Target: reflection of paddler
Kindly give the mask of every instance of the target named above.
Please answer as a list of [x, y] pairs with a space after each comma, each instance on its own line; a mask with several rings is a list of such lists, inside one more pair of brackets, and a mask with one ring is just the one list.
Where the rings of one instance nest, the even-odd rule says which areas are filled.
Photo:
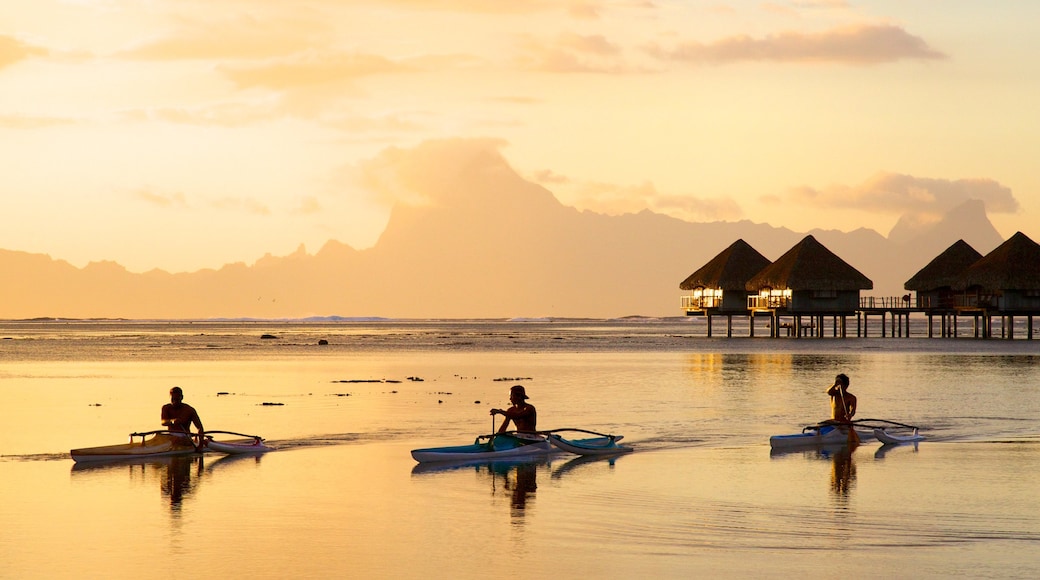
[[527, 496], [534, 493], [537, 488], [536, 477], [537, 479], [536, 465], [532, 463], [520, 463], [515, 468], [515, 480], [512, 491], [512, 496], [511, 505], [513, 509], [520, 510], [525, 509], [526, 505]]
[[[170, 498], [171, 507], [178, 508], [185, 496], [191, 493], [193, 486], [191, 467], [195, 459], [190, 456], [172, 456], [170, 462], [164, 466], [166, 473], [161, 485], [162, 493]], [[202, 469], [202, 457], [198, 458], [200, 474]]]
[[843, 497], [848, 495], [854, 485], [856, 477], [856, 467], [851, 455], [855, 448], [843, 447], [834, 453], [833, 458], [831, 476], [831, 487], [833, 492], [837, 495]]

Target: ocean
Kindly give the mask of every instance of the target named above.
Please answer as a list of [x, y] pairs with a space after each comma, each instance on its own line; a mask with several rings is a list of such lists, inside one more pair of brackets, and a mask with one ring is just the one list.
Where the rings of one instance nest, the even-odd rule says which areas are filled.
[[[11, 321], [0, 322], [0, 389], [7, 412], [0, 436], [0, 577], [152, 578], [176, 573], [201, 578], [472, 578], [501, 575], [543, 578], [789, 578], [802, 575], [855, 578], [1035, 578], [1040, 574], [1040, 340], [924, 338], [918, 320], [911, 337], [787, 338], [705, 336], [703, 319], [617, 319], [613, 320]], [[544, 429], [574, 427], [622, 435], [635, 452], [607, 459], [558, 455], [527, 463], [423, 468], [409, 456], [413, 448], [465, 444], [497, 427], [488, 411], [508, 405], [509, 386], [524, 384]], [[208, 428], [262, 435], [276, 451], [255, 457], [194, 456], [147, 463], [74, 464], [69, 449], [125, 442], [129, 433], [159, 428], [159, 410], [176, 384]], [[830, 413], [826, 390], [843, 371], [859, 399], [858, 418], [880, 418], [918, 426], [926, 440], [911, 445], [772, 451], [769, 436], [800, 431]]]

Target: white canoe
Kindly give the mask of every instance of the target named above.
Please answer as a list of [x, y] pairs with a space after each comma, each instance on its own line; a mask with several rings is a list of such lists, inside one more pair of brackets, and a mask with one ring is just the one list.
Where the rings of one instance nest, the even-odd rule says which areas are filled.
[[909, 435], [900, 435], [889, 433], [883, 428], [875, 428], [873, 432], [876, 438], [883, 444], [898, 444], [922, 441], [924, 437], [920, 435], [917, 428], [914, 428], [912, 433]]
[[[789, 449], [793, 448], [847, 444], [849, 435], [846, 426], [823, 425], [818, 427], [809, 428], [801, 433], [784, 435], [778, 435], [770, 437], [770, 447], [776, 449]], [[872, 431], [857, 429], [856, 432], [861, 442], [873, 440], [875, 437]]]
[[131, 459], [145, 459], [151, 457], [164, 457], [180, 455], [189, 455], [197, 452], [190, 434], [164, 431], [154, 431], [152, 432], [131, 434], [131, 439], [139, 436], [142, 440], [122, 444], [76, 449], [71, 450], [71, 456], [75, 462], [92, 462], [117, 461]]
[[217, 441], [207, 437], [206, 445], [206, 449], [227, 454], [253, 454], [264, 453], [272, 450], [272, 448], [263, 443], [263, 439], [258, 437], [253, 439], [241, 439], [229, 441]]
[[548, 438], [552, 445], [564, 451], [578, 455], [612, 455], [631, 452], [633, 448], [619, 445], [617, 444], [624, 436], [603, 436], [583, 439], [569, 440], [555, 433], [551, 433]]

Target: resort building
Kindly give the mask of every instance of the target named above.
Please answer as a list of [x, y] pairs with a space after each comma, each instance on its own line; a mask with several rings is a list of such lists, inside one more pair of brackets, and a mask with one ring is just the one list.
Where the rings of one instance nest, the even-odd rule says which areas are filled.
[[748, 310], [746, 283], [756, 274], [770, 264], [769, 260], [742, 239], [739, 239], [680, 283], [680, 289], [690, 293], [682, 296], [682, 307], [687, 315], [703, 315], [707, 317], [707, 336], [712, 336], [712, 316], [718, 314], [725, 315], [727, 319], [727, 336], [732, 336], [732, 318], [735, 314], [749, 317], [750, 333], [754, 334], [753, 311]]
[[929, 263], [904, 284], [904, 288], [916, 293], [915, 309], [926, 314], [928, 321], [928, 337], [933, 337], [934, 317], [940, 317], [940, 336], [955, 336], [957, 324], [957, 294], [952, 288], [968, 268], [984, 256], [962, 239], [956, 242]]
[[[1040, 246], [1021, 232], [1017, 233], [991, 252], [968, 267], [952, 285], [952, 289], [959, 292], [955, 307], [958, 313], [971, 314], [982, 321], [981, 336], [986, 339], [992, 336], [991, 321], [994, 315], [1001, 317], [1003, 335], [1007, 338], [1014, 338], [1014, 317], [1027, 316], [1027, 338], [1033, 338], [1033, 316], [1040, 316]], [[979, 336], [980, 331], [976, 323], [975, 335]]]
[[[783, 327], [796, 338], [805, 334], [824, 337], [823, 324], [826, 317], [833, 318], [833, 336], [846, 337], [846, 317], [856, 316], [859, 305], [860, 290], [873, 289], [873, 282], [809, 235], [774, 262], [752, 277], [744, 286], [749, 292], [747, 308], [753, 312], [765, 312], [771, 316], [771, 333], [775, 338]], [[781, 322], [787, 316], [792, 322]]]

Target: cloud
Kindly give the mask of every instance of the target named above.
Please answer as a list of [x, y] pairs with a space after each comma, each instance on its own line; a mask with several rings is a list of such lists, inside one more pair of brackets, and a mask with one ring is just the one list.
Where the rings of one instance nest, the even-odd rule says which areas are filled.
[[0, 115], [0, 127], [10, 129], [34, 129], [75, 124], [78, 121], [68, 118], [46, 117], [33, 117], [21, 115]]
[[6, 67], [27, 59], [38, 56], [48, 56], [48, 50], [27, 44], [13, 37], [4, 35], [0, 35], [0, 70]]
[[255, 65], [221, 66], [219, 70], [240, 88], [264, 87], [277, 90], [350, 82], [365, 77], [411, 70], [408, 66], [396, 63], [382, 56], [363, 54], [346, 54], [342, 53], [324, 54], [307, 53], [282, 60], [278, 62]]
[[924, 178], [892, 173], [880, 173], [857, 186], [844, 186], [838, 185], [823, 189], [807, 187], [795, 188], [782, 201], [824, 208], [858, 209], [881, 213], [898, 214], [909, 212], [928, 214], [941, 214], [966, 201], [974, 199], [983, 200], [989, 213], [1017, 213], [1021, 207], [1009, 188], [992, 179], [963, 179], [953, 180]]
[[477, 164], [507, 166], [498, 150], [506, 143], [498, 139], [469, 139], [458, 138], [426, 141], [411, 149], [389, 147], [374, 158], [361, 163], [355, 170], [354, 179], [365, 190], [373, 194], [379, 203], [390, 205], [398, 203], [415, 206], [429, 205], [437, 202], [439, 198], [452, 195], [453, 191], [444, 188], [457, 187], [458, 175]]
[[307, 196], [302, 198], [298, 207], [294, 209], [292, 213], [296, 215], [316, 215], [322, 213], [323, 207], [317, 198], [313, 196]]
[[182, 193], [173, 193], [171, 194], [157, 193], [148, 189], [141, 189], [132, 193], [133, 197], [152, 205], [163, 208], [176, 207], [184, 208], [188, 207], [186, 196]]
[[213, 22], [182, 21], [178, 29], [166, 35], [143, 43], [120, 53], [125, 58], [148, 60], [166, 60], [261, 59], [285, 56], [321, 45], [329, 35], [329, 26], [313, 20], [307, 21], [289, 18], [281, 18], [264, 21], [251, 16], [244, 16], [236, 19]]
[[213, 208], [230, 211], [243, 212], [248, 214], [266, 216], [271, 215], [271, 211], [266, 205], [251, 198], [232, 198], [228, 197], [217, 200], [212, 203]]
[[786, 32], [757, 39], [744, 35], [730, 37], [710, 43], [688, 42], [667, 51], [655, 46], [648, 48], [649, 54], [661, 59], [699, 64], [721, 64], [752, 61], [785, 62], [825, 62], [870, 65], [910, 59], [930, 60], [947, 58], [942, 53], [933, 49], [922, 39], [908, 33], [900, 27], [889, 25], [861, 25], [833, 29], [819, 33]]
[[275, 107], [271, 105], [252, 105], [241, 103], [227, 103], [201, 107], [157, 108], [126, 110], [120, 113], [121, 118], [132, 121], [160, 121], [178, 124], [200, 126], [210, 126], [230, 128], [241, 127], [260, 121], [270, 119]]
[[583, 35], [572, 33], [563, 33], [552, 41], [547, 43], [532, 37], [524, 37], [521, 49], [524, 55], [518, 59], [520, 68], [557, 73], [617, 73], [630, 71], [631, 67], [625, 63], [622, 57], [622, 49], [602, 35]]
[[738, 204], [730, 198], [706, 198], [693, 195], [661, 194], [650, 181], [633, 187], [600, 182], [579, 182], [550, 170], [541, 170], [532, 175], [533, 180], [566, 198], [566, 204], [581, 210], [586, 210], [609, 215], [618, 215], [649, 210], [691, 221], [739, 219], [744, 214]]

